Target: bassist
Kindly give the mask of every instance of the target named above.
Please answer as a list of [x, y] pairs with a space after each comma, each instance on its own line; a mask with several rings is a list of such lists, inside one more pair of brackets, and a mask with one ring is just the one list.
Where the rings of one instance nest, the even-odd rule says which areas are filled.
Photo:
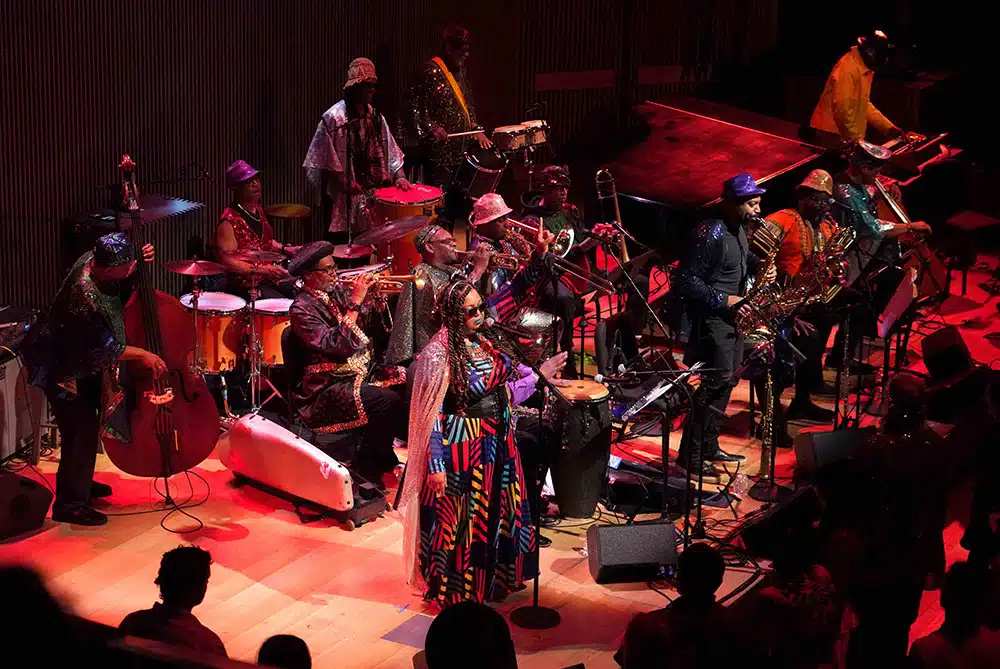
[[[123, 310], [131, 292], [129, 277], [134, 273], [137, 265], [129, 238], [120, 232], [100, 237], [92, 251], [83, 255], [74, 265], [49, 309], [31, 328], [23, 346], [23, 355], [29, 370], [31, 383], [43, 389], [57, 421], [62, 441], [60, 462], [56, 478], [56, 496], [52, 512], [53, 520], [81, 525], [104, 525], [108, 517], [88, 505], [93, 499], [111, 496], [111, 486], [93, 481], [99, 435], [127, 437], [128, 421], [116, 373], [119, 360], [135, 360], [160, 376], [167, 368], [160, 357], [144, 349], [126, 345]], [[148, 263], [154, 260], [154, 247], [147, 243], [142, 248], [143, 260]]]

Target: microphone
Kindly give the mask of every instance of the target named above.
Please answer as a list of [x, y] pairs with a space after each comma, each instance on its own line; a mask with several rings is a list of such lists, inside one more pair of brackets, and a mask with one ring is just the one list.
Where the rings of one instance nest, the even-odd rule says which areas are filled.
[[544, 341], [542, 335], [531, 332], [499, 323], [492, 316], [485, 319], [487, 326], [494, 328], [511, 336], [521, 339], [531, 340], [534, 344], [539, 345]]
[[636, 375], [634, 371], [629, 371], [624, 364], [619, 364], [616, 370], [617, 376], [597, 374], [594, 377], [594, 381], [598, 383], [623, 383], [634, 379]]

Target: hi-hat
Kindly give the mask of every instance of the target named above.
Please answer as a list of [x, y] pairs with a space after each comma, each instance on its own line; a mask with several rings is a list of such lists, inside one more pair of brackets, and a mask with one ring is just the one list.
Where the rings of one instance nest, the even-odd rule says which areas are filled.
[[260, 250], [244, 250], [230, 254], [234, 259], [250, 263], [269, 264], [277, 263], [284, 260], [285, 256], [276, 252]]
[[169, 271], [175, 273], [188, 276], [211, 276], [220, 275], [225, 273], [225, 267], [221, 264], [209, 261], [199, 260], [186, 260], [182, 259], [163, 263], [163, 267]]
[[370, 229], [357, 237], [354, 241], [355, 245], [369, 246], [387, 243], [403, 237], [423, 227], [427, 224], [430, 217], [425, 215], [416, 215], [398, 219], [388, 224]]
[[342, 259], [353, 259], [370, 256], [372, 253], [372, 249], [370, 246], [356, 245], [336, 245], [332, 254], [335, 258]]
[[311, 212], [311, 208], [305, 205], [290, 203], [282, 203], [278, 204], [268, 205], [263, 208], [266, 216], [283, 219], [301, 219], [309, 216]]

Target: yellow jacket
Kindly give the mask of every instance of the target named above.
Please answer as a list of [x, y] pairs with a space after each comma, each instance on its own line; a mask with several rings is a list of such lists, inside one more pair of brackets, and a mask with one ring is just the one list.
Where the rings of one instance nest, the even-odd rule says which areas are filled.
[[827, 80], [819, 101], [811, 117], [810, 126], [816, 129], [840, 135], [845, 140], [865, 139], [866, 129], [868, 123], [884, 134], [896, 127], [869, 101], [874, 72], [866, 66], [857, 47], [853, 47], [835, 65]]

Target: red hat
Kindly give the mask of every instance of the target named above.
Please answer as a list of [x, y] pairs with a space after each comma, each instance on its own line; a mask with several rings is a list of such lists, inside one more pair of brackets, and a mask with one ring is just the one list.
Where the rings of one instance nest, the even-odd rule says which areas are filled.
[[487, 193], [478, 199], [473, 207], [473, 211], [470, 217], [470, 224], [474, 226], [482, 225], [512, 213], [512, 209], [507, 206], [501, 195], [494, 193]]

